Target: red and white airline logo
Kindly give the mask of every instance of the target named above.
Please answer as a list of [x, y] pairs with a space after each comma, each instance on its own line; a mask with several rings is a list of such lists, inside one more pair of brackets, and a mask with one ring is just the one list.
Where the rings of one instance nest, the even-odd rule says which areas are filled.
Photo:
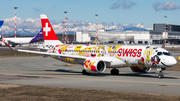
[[52, 28], [48, 27], [48, 23], [45, 23], [45, 28], [44, 26], [43, 31], [45, 31], [45, 36], [48, 36], [48, 31], [51, 31], [51, 29]]
[[141, 57], [141, 55], [142, 49], [130, 49], [124, 48], [120, 48], [118, 51], [117, 56], [120, 57]]

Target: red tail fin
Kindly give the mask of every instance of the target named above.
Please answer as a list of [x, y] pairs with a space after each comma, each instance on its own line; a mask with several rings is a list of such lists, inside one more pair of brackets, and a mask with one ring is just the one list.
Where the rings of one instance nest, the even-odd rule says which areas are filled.
[[45, 14], [41, 14], [40, 16], [41, 18], [41, 22], [43, 31], [44, 41], [46, 45], [49, 44], [49, 45], [53, 45], [62, 44], [58, 39], [49, 21], [46, 15]]

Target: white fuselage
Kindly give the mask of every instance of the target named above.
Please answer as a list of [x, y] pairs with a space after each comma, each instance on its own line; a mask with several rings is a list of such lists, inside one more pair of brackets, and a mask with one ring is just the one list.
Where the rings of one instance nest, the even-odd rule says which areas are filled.
[[4, 41], [9, 44], [9, 43], [13, 42], [11, 43], [18, 44], [26, 44], [30, 43], [30, 41], [35, 37], [23, 37], [21, 38], [3, 38], [2, 41]]
[[[143, 46], [132, 46], [114, 45], [57, 45], [54, 47], [49, 47], [49, 52], [60, 54], [69, 55], [74, 55], [86, 57], [88, 58], [89, 57], [94, 59], [99, 58], [107, 59], [111, 58], [112, 60], [111, 64], [107, 65], [107, 67], [111, 67], [118, 66], [116, 67], [126, 66], [130, 66], [135, 67], [133, 66], [144, 67], [149, 67], [147, 68], [156, 67], [161, 67], [163, 68], [171, 66], [176, 64], [177, 62], [175, 58], [166, 50], [162, 48], [157, 47]], [[62, 58], [56, 57], [54, 58], [59, 59], [66, 62], [75, 63], [79, 63], [78, 61], [74, 61], [74, 59], [72, 58]], [[164, 52], [164, 54], [159, 54], [161, 55], [156, 54], [159, 52]]]

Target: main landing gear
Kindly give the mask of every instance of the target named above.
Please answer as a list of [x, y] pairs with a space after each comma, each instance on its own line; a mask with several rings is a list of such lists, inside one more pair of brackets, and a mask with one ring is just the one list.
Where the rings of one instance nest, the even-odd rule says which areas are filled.
[[118, 75], [119, 74], [119, 70], [115, 68], [114, 67], [111, 71], [111, 75]]
[[82, 73], [84, 75], [90, 75], [91, 73], [86, 72], [85, 68], [84, 70], [83, 68]]
[[163, 69], [161, 68], [157, 68], [157, 71], [159, 71], [159, 76], [158, 74], [159, 79], [160, 79], [164, 78], [163, 71], [162, 73]]

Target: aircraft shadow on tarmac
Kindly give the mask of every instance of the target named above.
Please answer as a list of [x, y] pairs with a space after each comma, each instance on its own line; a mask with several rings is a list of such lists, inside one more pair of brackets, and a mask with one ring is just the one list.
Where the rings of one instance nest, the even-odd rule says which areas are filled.
[[[138, 73], [132, 72], [124, 74], [125, 73], [121, 74], [121, 71], [119, 75], [112, 75], [109, 73], [90, 73], [92, 74], [86, 76], [90, 76], [99, 77], [114, 76], [119, 76], [123, 77], [121, 76], [128, 77], [137, 77], [152, 78], [158, 78], [158, 75], [156, 72], [140, 73]], [[58, 75], [75, 75], [73, 73], [75, 73], [77, 75], [76, 73], [78, 73], [79, 75], [83, 75], [81, 73], [83, 72], [79, 71], [69, 70], [62, 69], [59, 69], [55, 70], [46, 70], [44, 71], [57, 72], [61, 72], [68, 73], [66, 74], [58, 74]], [[180, 78], [173, 77], [169, 77], [165, 75], [164, 79], [178, 79]], [[157, 74], [157, 75], [150, 75], [152, 74]], [[54, 74], [52, 75], [57, 75], [57, 74]], [[72, 73], [72, 74], [68, 74], [69, 73]]]
[[[58, 72], [71, 73], [83, 73], [81, 71], [77, 71], [69, 70], [62, 69], [58, 69], [56, 70], [44, 70], [47, 71], [54, 72]], [[72, 74], [67, 74], [70, 75]], [[62, 75], [64, 75], [63, 73]]]

